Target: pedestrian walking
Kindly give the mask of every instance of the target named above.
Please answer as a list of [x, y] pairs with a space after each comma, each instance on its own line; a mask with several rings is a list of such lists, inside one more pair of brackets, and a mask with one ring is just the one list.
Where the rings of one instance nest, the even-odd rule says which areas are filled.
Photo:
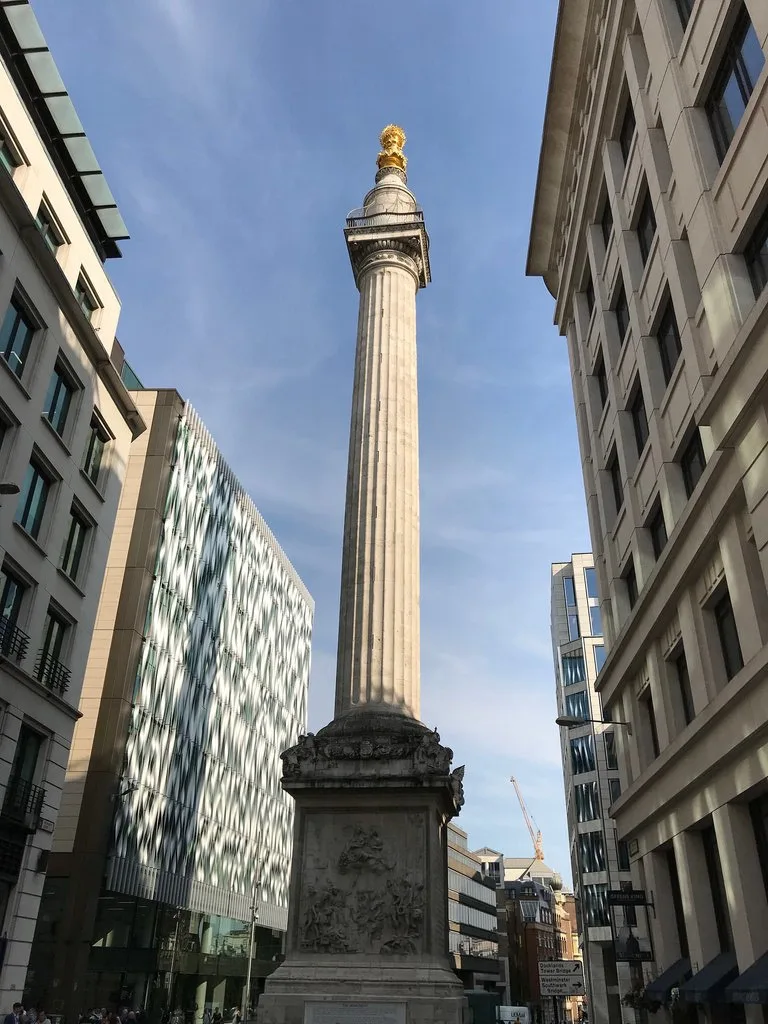
[[19, 1002], [13, 1004], [12, 1011], [4, 1017], [4, 1024], [23, 1024], [24, 1006]]

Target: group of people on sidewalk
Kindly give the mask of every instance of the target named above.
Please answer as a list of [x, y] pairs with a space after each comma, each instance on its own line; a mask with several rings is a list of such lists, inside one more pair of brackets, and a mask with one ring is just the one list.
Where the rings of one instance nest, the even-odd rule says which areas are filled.
[[11, 1012], [4, 1016], [4, 1024], [51, 1024], [44, 1010], [32, 1007], [25, 1009], [22, 1003], [14, 1003]]

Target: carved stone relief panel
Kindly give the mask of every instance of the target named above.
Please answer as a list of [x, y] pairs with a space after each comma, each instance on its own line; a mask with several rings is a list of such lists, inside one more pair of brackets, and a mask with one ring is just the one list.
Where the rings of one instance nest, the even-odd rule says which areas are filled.
[[302, 880], [299, 909], [297, 947], [301, 951], [335, 954], [348, 953], [411, 955], [423, 953], [425, 944], [425, 919], [427, 914], [426, 827], [424, 814], [391, 812], [342, 814], [326, 812], [309, 812], [305, 822], [302, 855]]

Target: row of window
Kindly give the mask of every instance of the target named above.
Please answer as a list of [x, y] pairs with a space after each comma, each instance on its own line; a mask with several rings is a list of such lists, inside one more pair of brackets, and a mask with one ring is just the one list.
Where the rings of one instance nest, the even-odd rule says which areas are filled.
[[[588, 735], [570, 739], [573, 774], [578, 774], [595, 771], [595, 753], [593, 735]], [[618, 765], [614, 734], [612, 730], [607, 730], [602, 734], [605, 749], [606, 765], [609, 770], [618, 770]]]
[[[74, 624], [52, 601], [48, 609], [42, 635], [42, 643], [35, 660], [34, 673], [37, 679], [63, 696], [69, 681], [69, 673], [62, 664], [62, 658]], [[33, 586], [6, 563], [0, 571], [0, 653], [20, 663], [26, 655], [28, 639], [18, 628], [18, 622], [27, 596]]]
[[[65, 242], [63, 232], [56, 224], [55, 219], [45, 199], [43, 199], [36, 214], [35, 223], [47, 248], [55, 257]], [[100, 306], [95, 294], [86, 279], [85, 274], [81, 271], [74, 289], [74, 293], [80, 308], [87, 320], [91, 321], [94, 314]], [[6, 138], [0, 137], [0, 164], [11, 177], [14, 172], [22, 163], [20, 156]]]
[[[713, 621], [726, 680], [730, 680], [740, 671], [744, 664], [733, 607], [727, 586], [721, 585], [706, 611]], [[679, 708], [684, 725], [690, 724], [696, 714], [684, 644], [682, 638], [667, 659], [666, 683], [669, 688], [671, 703]], [[656, 721], [656, 711], [649, 687], [638, 699], [642, 725], [645, 736], [645, 742], [641, 750], [647, 764], [660, 755], [660, 746]]]
[[[590, 620], [590, 636], [602, 636], [602, 624], [599, 606], [596, 571], [593, 567], [586, 567], [584, 571]], [[563, 582], [569, 637], [569, 641], [580, 639], [580, 631], [574, 579], [572, 576], [564, 576]]]
[[[734, 950], [733, 932], [716, 832], [711, 822], [691, 833], [701, 844], [707, 875], [720, 953]], [[764, 794], [750, 801], [749, 808], [753, 836], [765, 892], [768, 897], [768, 795]], [[673, 908], [681, 955], [685, 957], [689, 955], [688, 937], [677, 864], [674, 848], [670, 844], [661, 852], [669, 877]]]

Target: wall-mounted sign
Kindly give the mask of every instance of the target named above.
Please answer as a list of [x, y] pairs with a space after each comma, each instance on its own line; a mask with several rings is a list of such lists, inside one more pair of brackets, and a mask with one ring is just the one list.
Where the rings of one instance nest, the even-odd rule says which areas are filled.
[[625, 889], [619, 890], [608, 890], [607, 895], [607, 902], [609, 906], [644, 906], [648, 904], [645, 890]]

